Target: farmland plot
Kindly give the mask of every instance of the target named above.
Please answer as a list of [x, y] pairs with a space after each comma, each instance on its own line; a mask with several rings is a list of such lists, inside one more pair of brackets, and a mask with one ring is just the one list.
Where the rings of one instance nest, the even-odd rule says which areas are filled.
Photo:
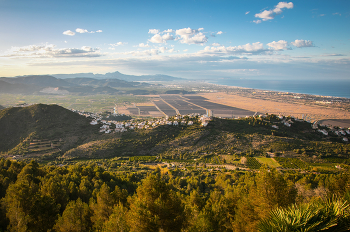
[[206, 110], [189, 102], [177, 95], [161, 95], [161, 98], [169, 104], [171, 105], [178, 110], [181, 115], [185, 115], [195, 113], [202, 114], [206, 114]]
[[185, 95], [183, 98], [192, 103], [195, 104], [212, 111], [213, 116], [218, 117], [240, 117], [251, 116], [255, 113], [251, 111], [238, 108], [210, 102], [205, 98], [200, 96]]
[[153, 103], [163, 112], [168, 116], [171, 117], [169, 116], [174, 116], [176, 115], [176, 111], [166, 103], [162, 100], [158, 99], [160, 100], [154, 100]]

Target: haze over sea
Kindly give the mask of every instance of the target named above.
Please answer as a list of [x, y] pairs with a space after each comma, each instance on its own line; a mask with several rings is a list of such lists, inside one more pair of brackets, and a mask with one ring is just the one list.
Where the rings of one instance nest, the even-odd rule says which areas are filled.
[[210, 81], [208, 82], [221, 85], [242, 87], [249, 88], [265, 90], [269, 90], [281, 92], [287, 92], [307, 94], [327, 96], [337, 97], [350, 98], [350, 80], [292, 80], [265, 80], [243, 79], [223, 79], [215, 81]]

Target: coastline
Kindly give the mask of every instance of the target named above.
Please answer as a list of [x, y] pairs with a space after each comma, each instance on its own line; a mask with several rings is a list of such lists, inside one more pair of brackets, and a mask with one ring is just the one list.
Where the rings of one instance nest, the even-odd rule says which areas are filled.
[[[253, 96], [241, 96], [244, 94], [238, 94], [234, 92], [230, 93], [220, 92], [213, 93], [199, 93], [197, 94], [206, 98], [211, 102], [217, 103], [252, 111], [256, 112], [280, 115], [291, 116], [298, 118], [307, 120], [312, 122], [326, 120], [330, 122], [333, 122], [332, 125], [337, 126], [334, 120], [349, 120], [346, 124], [342, 123], [343, 126], [350, 127], [350, 113], [349, 111], [337, 108], [333, 108], [329, 106], [325, 105], [312, 105], [297, 101], [293, 102], [287, 102], [282, 100], [270, 98], [268, 99], [262, 98], [261, 96], [257, 97]], [[278, 95], [283, 92], [269, 92]], [[247, 87], [245, 90], [249, 90]]]
[[324, 81], [294, 81], [288, 80], [284, 81], [278, 80], [254, 80], [248, 79], [246, 80], [205, 80], [206, 83], [224, 87], [259, 90], [262, 91], [267, 91], [288, 93], [306, 95], [310, 95], [319, 97], [332, 98], [341, 98], [350, 99], [350, 91], [348, 91], [350, 88], [350, 81], [346, 80]]

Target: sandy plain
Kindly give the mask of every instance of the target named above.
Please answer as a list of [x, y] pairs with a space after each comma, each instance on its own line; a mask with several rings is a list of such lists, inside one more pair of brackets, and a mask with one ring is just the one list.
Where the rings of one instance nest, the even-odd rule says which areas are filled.
[[[268, 100], [250, 98], [237, 95], [233, 94], [229, 94], [221, 92], [215, 93], [203, 93], [198, 95], [206, 98], [210, 101], [216, 103], [230, 106], [248, 110], [261, 113], [265, 113], [289, 116], [289, 115], [298, 118], [305, 118], [312, 121], [318, 120], [333, 119], [345, 119], [350, 122], [350, 112], [345, 110], [317, 106], [293, 103], [287, 103]], [[350, 126], [350, 123], [345, 124]]]

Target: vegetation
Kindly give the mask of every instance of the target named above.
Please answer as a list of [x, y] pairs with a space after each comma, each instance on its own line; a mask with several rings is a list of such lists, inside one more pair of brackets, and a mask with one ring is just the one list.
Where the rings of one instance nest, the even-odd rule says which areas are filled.
[[[350, 173], [331, 175], [322, 175], [291, 173], [281, 173], [276, 170], [263, 167], [256, 173], [233, 171], [206, 172], [202, 169], [167, 168], [145, 169], [135, 171], [107, 170], [112, 161], [99, 162], [89, 161], [64, 166], [40, 165], [34, 161], [27, 163], [0, 159], [1, 212], [0, 228], [5, 231], [159, 231], [258, 231], [320, 231], [325, 228], [343, 231], [349, 230], [349, 206], [347, 201], [350, 195]], [[321, 188], [326, 191], [315, 191]]]
[[[0, 231], [259, 231], [320, 231], [326, 229], [336, 231], [349, 230], [349, 202], [350, 191], [349, 144], [337, 140], [331, 141], [316, 133], [307, 122], [294, 121], [291, 128], [281, 125], [278, 131], [271, 126], [281, 123], [276, 116], [270, 115], [264, 118], [257, 117], [229, 120], [214, 118], [206, 127], [202, 127], [197, 117], [169, 118], [170, 122], [178, 120], [179, 125], [160, 125], [151, 129], [136, 129], [121, 133], [99, 134], [99, 126], [89, 125], [91, 120], [56, 105], [35, 105], [28, 107], [9, 108], [0, 111], [1, 140], [2, 157], [0, 161]], [[194, 121], [193, 125], [181, 125], [181, 120]], [[8, 160], [14, 156], [17, 160]]]

